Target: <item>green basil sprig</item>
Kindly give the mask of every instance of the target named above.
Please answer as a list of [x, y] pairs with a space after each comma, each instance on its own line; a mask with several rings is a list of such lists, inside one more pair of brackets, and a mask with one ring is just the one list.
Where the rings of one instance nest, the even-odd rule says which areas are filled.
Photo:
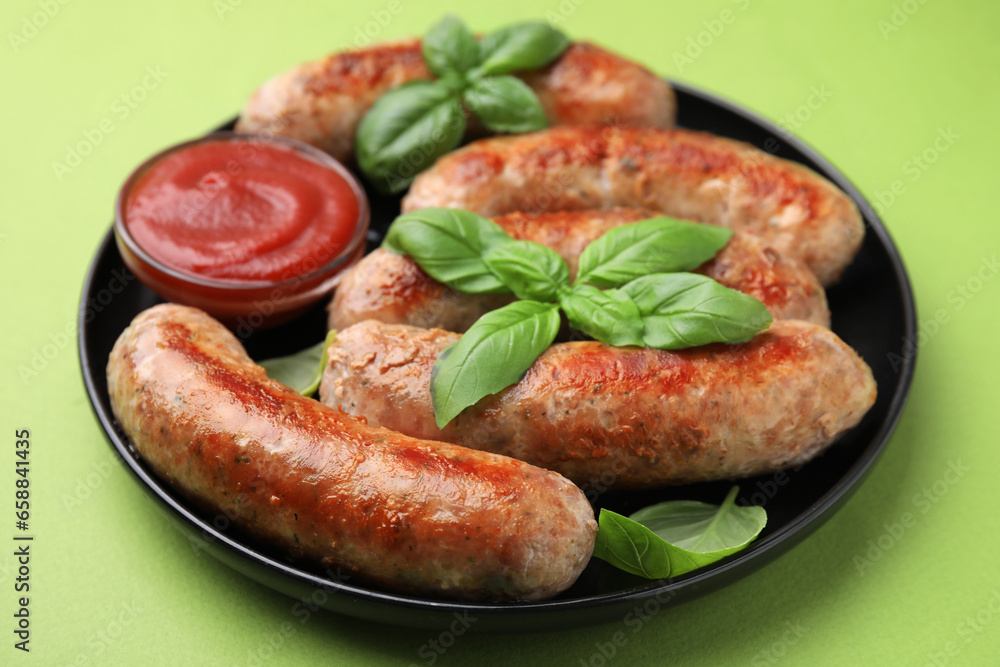
[[745, 342], [770, 325], [772, 318], [760, 301], [703, 276], [680, 272], [695, 268], [712, 257], [727, 243], [732, 231], [663, 217], [621, 226], [598, 238], [583, 251], [577, 279], [570, 285], [568, 266], [555, 251], [530, 241], [514, 241], [497, 224], [468, 211], [428, 208], [399, 216], [389, 229], [384, 244], [389, 250], [410, 255], [430, 276], [460, 291], [475, 293], [511, 293], [522, 299], [481, 317], [459, 341], [440, 355], [433, 370], [431, 390], [437, 425], [442, 429], [462, 410], [516, 382], [554, 340], [559, 328], [559, 308], [573, 327], [608, 345], [676, 349], [718, 342]]
[[599, 527], [593, 555], [622, 570], [651, 579], [675, 577], [715, 562], [744, 548], [760, 534], [767, 522], [765, 509], [757, 506], [739, 506], [734, 502], [739, 489], [734, 485], [721, 506], [692, 501], [670, 501], [647, 507], [627, 517], [602, 508], [599, 518]]
[[511, 293], [486, 265], [484, 257], [492, 248], [512, 240], [498, 225], [473, 213], [457, 209], [422, 209], [398, 217], [389, 228], [383, 241], [383, 247], [398, 254], [408, 254], [433, 278], [465, 293]]
[[641, 315], [635, 303], [622, 290], [612, 289], [603, 291], [589, 285], [581, 285], [575, 287], [559, 301], [572, 327], [598, 340], [614, 346], [639, 346], [643, 345]]
[[304, 396], [310, 396], [315, 393], [319, 386], [328, 361], [328, 349], [336, 334], [336, 330], [330, 330], [324, 341], [288, 356], [269, 359], [258, 362], [266, 371], [269, 377], [286, 385]]
[[474, 72], [480, 75], [491, 75], [508, 74], [514, 71], [536, 69], [544, 66], [560, 55], [571, 44], [565, 35], [544, 22], [529, 22], [501, 29], [484, 36], [480, 45], [480, 54], [481, 60]]
[[751, 296], [723, 286], [713, 279], [701, 275], [686, 273], [677, 273], [666, 276], [651, 275], [635, 279], [620, 288], [638, 308], [643, 326], [642, 344], [659, 349], [679, 349], [717, 342], [739, 342], [748, 340], [771, 324], [772, 318], [761, 302]]
[[460, 338], [459, 342], [445, 349], [439, 356], [432, 371], [431, 390], [432, 402], [438, 427], [442, 428], [470, 404], [469, 397], [477, 397], [473, 403], [483, 397], [493, 394], [518, 381], [528, 367], [553, 341], [559, 329], [560, 321], [557, 305], [525, 300], [515, 302], [484, 315]]
[[584, 249], [580, 256], [577, 283], [589, 283], [598, 287], [614, 287], [648, 274], [693, 270], [711, 258], [731, 239], [732, 229], [678, 220], [663, 225], [664, 218], [656, 218], [614, 228]]
[[556, 301], [569, 282], [569, 271], [564, 259], [551, 249], [533, 242], [509, 240], [493, 247], [483, 257], [484, 266], [502, 283], [519, 298], [547, 302]]
[[564, 34], [543, 22], [524, 23], [501, 29], [478, 40], [457, 17], [449, 15], [433, 27], [422, 40], [422, 54], [427, 67], [437, 80], [412, 82], [387, 92], [378, 99], [359, 124], [355, 139], [356, 158], [361, 171], [382, 191], [395, 194], [406, 188], [417, 174], [460, 143], [466, 128], [466, 107], [478, 116], [486, 128], [498, 132], [520, 133], [544, 129], [548, 123], [537, 96], [525, 83], [509, 73], [543, 67], [559, 57], [570, 43]]

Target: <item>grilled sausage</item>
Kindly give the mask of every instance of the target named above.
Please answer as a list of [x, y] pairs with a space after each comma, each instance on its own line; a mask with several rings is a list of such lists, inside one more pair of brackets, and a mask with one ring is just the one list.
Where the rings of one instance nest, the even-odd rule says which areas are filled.
[[[344, 276], [330, 304], [329, 328], [341, 329], [367, 319], [463, 332], [485, 313], [509, 302], [510, 296], [460, 293], [432, 279], [411, 258], [378, 249], [364, 258]], [[755, 238], [737, 233], [718, 255], [697, 270], [726, 286], [746, 293], [762, 301], [775, 319], [801, 319], [829, 327], [830, 317], [824, 290], [812, 273], [798, 260], [781, 256]], [[615, 227], [657, 216], [657, 212], [635, 209], [605, 209], [535, 214], [515, 213], [495, 218], [496, 223], [514, 238], [532, 240], [554, 249], [567, 262], [571, 277], [575, 277], [579, 255], [586, 245]]]
[[441, 431], [435, 425], [429, 388], [432, 367], [440, 351], [460, 338], [456, 333], [366, 321], [338, 333], [329, 349], [329, 362], [320, 389], [323, 402], [366, 417], [371, 422], [419, 437], [435, 438], [510, 456], [559, 472], [587, 489], [599, 484], [604, 488], [635, 488], [745, 477], [798, 465], [817, 455], [842, 432], [856, 425], [873, 404], [877, 390], [869, 367], [830, 330], [801, 321], [778, 321], [746, 344], [716, 344], [676, 351], [631, 347], [613, 347], [590, 341], [555, 344], [542, 353], [519, 382], [463, 411]]
[[427, 207], [463, 208], [490, 217], [517, 211], [533, 212], [625, 206], [653, 209], [678, 218], [717, 224], [757, 236], [780, 253], [803, 260], [825, 286], [834, 283], [859, 249], [864, 232], [859, 212], [850, 198], [828, 181], [802, 165], [775, 157], [742, 142], [688, 130], [626, 127], [567, 126], [522, 135], [482, 139], [446, 155], [416, 178], [402, 204], [405, 212]]
[[304, 397], [266, 376], [227, 329], [199, 310], [167, 303], [140, 313], [117, 341], [107, 367], [110, 398], [118, 422], [149, 466], [181, 493], [213, 512], [224, 512], [260, 540], [294, 557], [345, 569], [359, 580], [402, 592], [473, 600], [540, 599], [569, 587], [585, 566], [592, 551], [596, 529], [593, 511], [582, 492], [561, 476], [509, 458], [443, 443], [420, 440], [370, 425]]
[[[273, 133], [306, 141], [343, 161], [352, 158], [355, 132], [365, 113], [383, 93], [410, 81], [432, 78], [423, 61], [420, 41], [412, 39], [334, 54], [322, 60], [303, 64], [275, 77], [264, 84], [252, 95], [235, 126], [238, 132]], [[676, 105], [675, 96], [670, 85], [643, 67], [592, 44], [575, 42], [549, 67], [518, 75], [535, 91], [551, 124], [597, 123], [669, 127], [674, 123]]]

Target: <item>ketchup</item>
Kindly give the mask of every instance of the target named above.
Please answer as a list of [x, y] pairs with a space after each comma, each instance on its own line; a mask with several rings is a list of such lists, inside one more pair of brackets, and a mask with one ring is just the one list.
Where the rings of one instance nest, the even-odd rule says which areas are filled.
[[196, 143], [175, 151], [154, 162], [132, 185], [124, 203], [124, 224], [135, 243], [154, 259], [166, 267], [185, 274], [224, 282], [241, 283], [281, 282], [316, 271], [341, 255], [354, 238], [362, 205], [350, 183], [338, 173], [286, 146], [249, 139], [236, 141], [214, 140]]

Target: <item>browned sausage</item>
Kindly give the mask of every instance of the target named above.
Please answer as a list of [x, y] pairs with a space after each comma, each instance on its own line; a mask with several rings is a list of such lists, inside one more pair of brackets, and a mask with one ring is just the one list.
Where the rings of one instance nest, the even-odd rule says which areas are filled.
[[[364, 258], [344, 276], [330, 304], [329, 328], [341, 329], [367, 319], [463, 332], [485, 313], [510, 302], [511, 296], [462, 294], [432, 279], [411, 258], [378, 249]], [[755, 238], [737, 233], [717, 256], [696, 270], [726, 286], [749, 294], [762, 301], [775, 319], [801, 319], [829, 327], [830, 317], [824, 290], [815, 277], [800, 261], [780, 255]], [[554, 249], [567, 262], [571, 277], [575, 277], [579, 255], [589, 243], [615, 227], [657, 216], [657, 212], [635, 209], [600, 209], [536, 214], [515, 213], [494, 219], [512, 238], [532, 240]]]
[[361, 580], [395, 591], [472, 600], [537, 599], [551, 596], [572, 584], [590, 558], [596, 532], [593, 511], [582, 492], [563, 477], [509, 458], [443, 443], [416, 439], [369, 425], [298, 394], [266, 376], [227, 329], [199, 310], [167, 303], [140, 313], [116, 342], [107, 369], [110, 398], [117, 420], [149, 467], [181, 493], [213, 512], [224, 512], [260, 540], [297, 558], [344, 568]]
[[[342, 161], [352, 158], [355, 131], [366, 112], [383, 93], [411, 80], [432, 78], [424, 63], [419, 40], [411, 39], [332, 55], [322, 60], [306, 63], [279, 75], [262, 85], [248, 101], [236, 126], [236, 131], [274, 133], [302, 140], [324, 150]], [[572, 45], [549, 67], [519, 75], [537, 94], [551, 124], [597, 123], [670, 127], [674, 122], [676, 103], [672, 87], [643, 67], [594, 45], [580, 42]]]
[[741, 142], [689, 130], [627, 127], [567, 126], [522, 135], [483, 139], [446, 155], [417, 177], [403, 203], [404, 212], [427, 207], [463, 208], [490, 217], [516, 211], [531, 212], [614, 207], [618, 206], [650, 208], [678, 218], [717, 224], [757, 236], [780, 253], [803, 260], [826, 286], [836, 281], [859, 249], [864, 232], [859, 212], [850, 198], [828, 181], [800, 164], [780, 159]]
[[733, 345], [717, 344], [676, 351], [607, 346], [595, 341], [554, 344], [538, 358], [519, 382], [463, 411], [442, 431], [435, 426], [430, 394], [431, 369], [440, 351], [460, 338], [456, 333], [366, 321], [339, 332], [329, 348], [330, 358], [320, 389], [323, 402], [417, 437], [434, 438], [507, 455], [559, 472], [586, 488], [599, 481], [606, 488], [630, 488], [744, 477], [798, 465], [815, 456], [845, 430], [855, 426], [875, 401], [876, 387], [870, 370], [852, 349], [827, 329], [801, 321], [779, 321], [747, 343]]

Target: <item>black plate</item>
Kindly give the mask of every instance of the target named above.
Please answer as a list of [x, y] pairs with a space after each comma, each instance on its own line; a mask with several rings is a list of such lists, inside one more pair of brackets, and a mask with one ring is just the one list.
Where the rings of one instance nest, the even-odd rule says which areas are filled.
[[[620, 619], [639, 602], [649, 607], [680, 602], [726, 586], [767, 564], [805, 538], [842, 506], [876, 461], [900, 417], [914, 372], [915, 355], [903, 342], [916, 340], [916, 313], [910, 285], [896, 248], [872, 208], [843, 176], [809, 147], [763, 120], [727, 102], [678, 84], [679, 125], [744, 140], [779, 156], [801, 162], [835, 182], [859, 204], [868, 229], [862, 249], [837, 286], [828, 291], [834, 330], [861, 354], [874, 371], [879, 398], [861, 423], [818, 459], [800, 469], [741, 481], [741, 502], [766, 506], [769, 523], [757, 541], [744, 551], [707, 568], [670, 580], [650, 581], [627, 575], [594, 558], [574, 586], [553, 600], [533, 603], [469, 604], [422, 599], [354, 585], [305, 566], [288, 563], [285, 558], [224, 524], [228, 522], [204, 513], [169, 488], [146, 467], [112, 417], [104, 370], [114, 341], [136, 314], [162, 300], [135, 279], [129, 279], [109, 230], [86, 276], [80, 311], [79, 345], [83, 379], [97, 417], [109, 440], [159, 510], [178, 524], [191, 542], [243, 574], [280, 592], [356, 617], [404, 626], [441, 629], [466, 610], [478, 620], [472, 628], [481, 631], [532, 631], [572, 627]], [[325, 315], [319, 306], [296, 321], [273, 330], [256, 332], [244, 341], [252, 357], [262, 358], [289, 353], [322, 339], [325, 332]], [[720, 503], [730, 484], [723, 482], [647, 491], [607, 493], [594, 504], [627, 514], [653, 502], [681, 498]], [[398, 199], [372, 196], [372, 231], [368, 245], [374, 245], [398, 210]]]

